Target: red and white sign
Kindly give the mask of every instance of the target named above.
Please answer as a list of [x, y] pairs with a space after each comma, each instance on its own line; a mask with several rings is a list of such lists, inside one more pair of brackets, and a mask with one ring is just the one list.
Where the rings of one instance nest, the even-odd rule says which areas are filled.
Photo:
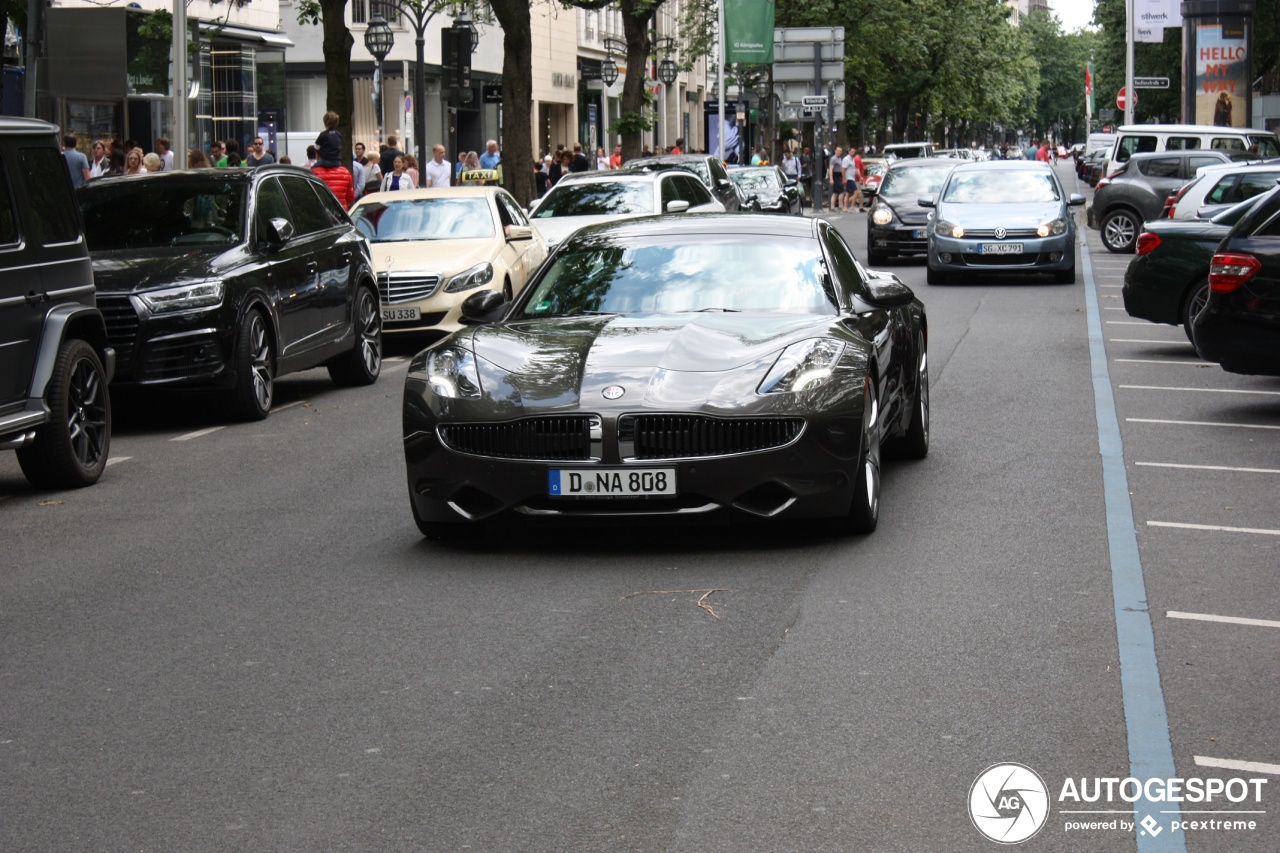
[[[1116, 103], [1118, 108], [1122, 110], [1126, 109], [1126, 100], [1127, 96], [1126, 92], [1126, 88], [1121, 88], [1117, 95]], [[1137, 99], [1135, 95], [1134, 100], [1135, 106]]]

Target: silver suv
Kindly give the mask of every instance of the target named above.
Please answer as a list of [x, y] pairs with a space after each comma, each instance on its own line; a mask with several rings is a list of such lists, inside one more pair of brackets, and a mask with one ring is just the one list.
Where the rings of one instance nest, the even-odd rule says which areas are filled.
[[114, 352], [108, 345], [103, 317], [96, 306], [93, 273], [66, 161], [60, 152], [54, 125], [28, 119], [4, 118], [0, 120], [0, 449], [15, 449], [24, 474], [36, 488], [74, 488], [96, 483], [106, 465], [111, 437], [111, 411], [108, 386], [114, 370]]

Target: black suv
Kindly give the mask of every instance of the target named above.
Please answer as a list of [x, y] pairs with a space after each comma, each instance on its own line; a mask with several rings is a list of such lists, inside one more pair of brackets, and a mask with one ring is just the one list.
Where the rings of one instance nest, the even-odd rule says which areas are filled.
[[22, 472], [36, 488], [72, 488], [96, 483], [106, 465], [111, 437], [111, 411], [108, 390], [114, 363], [102, 316], [94, 304], [94, 279], [66, 162], [60, 152], [54, 125], [34, 120], [0, 118], [0, 449], [16, 449]]
[[106, 320], [109, 339], [120, 355], [116, 384], [221, 388], [235, 415], [249, 421], [269, 415], [276, 376], [325, 364], [337, 384], [366, 385], [377, 381], [382, 357], [381, 318], [369, 247], [329, 188], [310, 172], [293, 166], [269, 166], [252, 169], [204, 169], [96, 179], [78, 191], [98, 287], [98, 303]]
[[632, 159], [622, 165], [626, 168], [650, 168], [656, 166], [675, 166], [695, 173], [712, 194], [714, 198], [722, 204], [727, 212], [735, 212], [745, 207], [742, 196], [729, 176], [725, 164], [717, 156], [709, 154], [666, 154]]

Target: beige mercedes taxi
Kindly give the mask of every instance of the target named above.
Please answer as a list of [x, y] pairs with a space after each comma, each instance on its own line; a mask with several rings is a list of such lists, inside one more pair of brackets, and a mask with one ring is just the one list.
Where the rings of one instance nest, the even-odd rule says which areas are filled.
[[547, 248], [514, 198], [499, 186], [462, 186], [376, 193], [363, 196], [350, 212], [357, 229], [369, 242], [378, 279], [384, 334], [417, 333], [437, 337], [458, 330], [462, 301], [481, 288], [502, 292], [509, 298], [519, 293], [546, 256]]

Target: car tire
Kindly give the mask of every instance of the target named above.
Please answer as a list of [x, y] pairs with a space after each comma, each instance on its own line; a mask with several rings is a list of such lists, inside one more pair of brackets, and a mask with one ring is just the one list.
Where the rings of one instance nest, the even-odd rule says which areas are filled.
[[939, 270], [935, 270], [932, 266], [928, 266], [926, 274], [926, 280], [929, 285], [944, 285], [947, 281], [947, 274]]
[[1128, 209], [1120, 209], [1108, 213], [1101, 222], [1100, 231], [1103, 244], [1110, 252], [1122, 254], [1132, 253], [1142, 224], [1138, 215]]
[[929, 383], [927, 354], [921, 354], [916, 395], [912, 408], [912, 421], [902, 438], [895, 443], [894, 448], [897, 456], [907, 459], [923, 459], [927, 457], [929, 449]]
[[236, 358], [235, 363], [236, 383], [230, 394], [232, 409], [240, 419], [247, 421], [263, 420], [269, 415], [274, 396], [274, 381], [276, 366], [275, 346], [265, 317], [259, 310], [249, 309], [241, 319], [236, 344]]
[[1060, 284], [1074, 284], [1076, 280], [1076, 269], [1074, 263], [1069, 269], [1055, 272], [1054, 275], [1055, 281]]
[[352, 307], [355, 341], [352, 349], [328, 365], [328, 371], [333, 382], [339, 386], [354, 387], [371, 385], [375, 383], [380, 373], [383, 349], [382, 344], [381, 317], [378, 300], [368, 288], [359, 287]]
[[855, 477], [853, 497], [849, 513], [848, 524], [850, 532], [857, 534], [869, 534], [876, 529], [878, 522], [881, 474], [880, 413], [874, 380], [869, 376], [864, 382], [864, 399], [862, 441], [862, 449]]
[[95, 483], [105, 469], [109, 453], [112, 421], [109, 392], [104, 370], [96, 351], [83, 339], [69, 338], [60, 347], [45, 397], [50, 413], [48, 421], [37, 429], [35, 441], [18, 449], [17, 456], [22, 471], [32, 485], [40, 489], [80, 488]]
[[1210, 289], [1208, 279], [1204, 278], [1194, 285], [1184, 300], [1180, 312], [1183, 329], [1188, 339], [1194, 347], [1193, 322], [1195, 318], [1204, 308], [1207, 303]]

